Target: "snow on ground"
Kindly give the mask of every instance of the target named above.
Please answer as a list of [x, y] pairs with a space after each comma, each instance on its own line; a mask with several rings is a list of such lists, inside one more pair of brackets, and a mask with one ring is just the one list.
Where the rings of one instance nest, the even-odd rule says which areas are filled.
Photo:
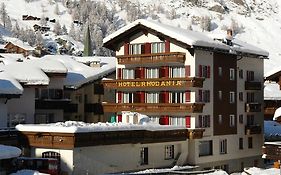
[[264, 100], [281, 100], [281, 91], [279, 87], [279, 86], [280, 85], [275, 82], [268, 82], [267, 80], [264, 84]]
[[244, 169], [244, 172], [241, 173], [241, 175], [250, 175], [248, 174], [253, 175], [278, 175], [280, 174], [280, 170], [275, 168], [265, 169], [263, 169], [255, 167], [252, 167], [248, 169]]
[[10, 174], [12, 175], [48, 175], [48, 174], [37, 172], [39, 171], [29, 170], [22, 170], [18, 171], [15, 173]]
[[8, 159], [13, 158], [20, 156], [21, 152], [22, 151], [18, 148], [13, 146], [9, 146], [3, 145], [0, 144], [0, 160], [4, 159]]
[[185, 129], [185, 127], [178, 126], [160, 125], [156, 123], [150, 122], [142, 124], [117, 123], [87, 123], [76, 121], [68, 121], [64, 122], [60, 122], [49, 124], [20, 124], [16, 126], [16, 129], [20, 131], [24, 131], [45, 132], [50, 132], [71, 133], [92, 132], [111, 131], [115, 131], [134, 130], [148, 130], [152, 131], [159, 130], [168, 130], [181, 129]]

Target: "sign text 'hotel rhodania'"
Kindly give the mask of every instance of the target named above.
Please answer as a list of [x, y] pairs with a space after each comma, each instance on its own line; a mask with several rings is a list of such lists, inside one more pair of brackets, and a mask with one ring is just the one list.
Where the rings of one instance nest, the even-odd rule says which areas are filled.
[[122, 82], [115, 82], [117, 83], [117, 87], [121, 88], [126, 87], [157, 87], [174, 86], [181, 86], [183, 85], [183, 81], [177, 80], [166, 80], [162, 81], [148, 81], [132, 82], [128, 81]]

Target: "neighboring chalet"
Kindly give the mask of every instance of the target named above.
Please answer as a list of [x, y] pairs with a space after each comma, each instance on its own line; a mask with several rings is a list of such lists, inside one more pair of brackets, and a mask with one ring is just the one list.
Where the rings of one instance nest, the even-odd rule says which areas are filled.
[[54, 109], [64, 109], [64, 120], [76, 120], [88, 122], [105, 122], [110, 120], [110, 115], [112, 114], [107, 113], [104, 115], [102, 104], [105, 98], [106, 99], [113, 102], [115, 98], [115, 91], [109, 90], [104, 91], [103, 87], [101, 82], [102, 78], [115, 78], [116, 58], [112, 57], [77, 57], [62, 55], [46, 55], [41, 59], [51, 60], [55, 60], [59, 61], [65, 65], [68, 70], [67, 75], [64, 81], [64, 94], [68, 94], [70, 101], [67, 108], [62, 105], [44, 105], [44, 104], [36, 106], [36, 108], [41, 108], [43, 107], [49, 110]]
[[[162, 125], [172, 125], [185, 127], [189, 130], [194, 130], [194, 134], [204, 131], [202, 138], [187, 141], [188, 155], [184, 158], [186, 164], [197, 165], [202, 169], [211, 168], [221, 168], [229, 172], [239, 171], [248, 166], [263, 166], [261, 148], [263, 144], [263, 123], [264, 119], [262, 107], [263, 101], [263, 69], [264, 61], [268, 56], [268, 52], [233, 38], [231, 30], [227, 37], [215, 38], [208, 37], [204, 34], [163, 24], [148, 20], [138, 20], [107, 36], [104, 40], [104, 47], [116, 51], [117, 62], [116, 73], [116, 80], [103, 80], [105, 89], [116, 90], [116, 101], [103, 103], [104, 112], [116, 113], [115, 122], [134, 123], [130, 115], [122, 115], [124, 111], [140, 112], [147, 115], [154, 121]], [[156, 168], [151, 161], [147, 164]], [[139, 169], [144, 168], [140, 162]], [[126, 159], [118, 158], [121, 162]]]
[[37, 24], [36, 24], [32, 26], [34, 27], [33, 28], [35, 32], [39, 31], [43, 33], [45, 33], [49, 31], [50, 31], [50, 27], [48, 26], [41, 26]]
[[34, 50], [34, 48], [23, 42], [15, 38], [13, 38], [8, 41], [8, 42], [5, 46], [6, 52], [9, 53], [16, 53], [23, 54], [25, 57], [32, 54]]
[[274, 115], [276, 110], [280, 107], [281, 107], [281, 68], [276, 68], [278, 69], [274, 69], [266, 74], [265, 76], [264, 91], [264, 110], [265, 120], [273, 120]]

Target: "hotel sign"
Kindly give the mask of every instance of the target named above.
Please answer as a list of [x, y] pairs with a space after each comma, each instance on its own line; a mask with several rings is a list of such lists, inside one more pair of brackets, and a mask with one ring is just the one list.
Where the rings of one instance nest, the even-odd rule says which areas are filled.
[[178, 86], [183, 86], [184, 82], [181, 80], [165, 80], [161, 81], [137, 81], [139, 82], [132, 81], [128, 81], [116, 82], [118, 88], [122, 88], [129, 87], [129, 88], [134, 87], [161, 87]]

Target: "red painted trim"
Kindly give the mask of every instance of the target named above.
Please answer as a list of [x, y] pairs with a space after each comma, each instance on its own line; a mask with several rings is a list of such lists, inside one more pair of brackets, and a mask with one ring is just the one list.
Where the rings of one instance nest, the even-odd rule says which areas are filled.
[[124, 55], [129, 55], [129, 43], [124, 43]]
[[186, 101], [185, 99], [186, 102], [190, 102], [190, 91], [186, 91], [185, 93], [186, 97]]
[[117, 79], [122, 79], [122, 70], [123, 69], [119, 68], [117, 70]]
[[171, 41], [167, 40], [165, 42], [165, 53], [169, 53], [170, 51], [170, 42]]
[[118, 115], [117, 118], [117, 122], [122, 122], [122, 115]]
[[190, 65], [186, 65], [185, 68], [185, 73], [186, 77], [189, 77], [190, 75]]
[[191, 116], [186, 116], [186, 128], [190, 128], [191, 126], [190, 127], [191, 123]]
[[145, 50], [145, 54], [150, 54], [151, 52], [151, 43], [145, 43], [145, 47], [144, 45], [145, 49], [143, 50]]

